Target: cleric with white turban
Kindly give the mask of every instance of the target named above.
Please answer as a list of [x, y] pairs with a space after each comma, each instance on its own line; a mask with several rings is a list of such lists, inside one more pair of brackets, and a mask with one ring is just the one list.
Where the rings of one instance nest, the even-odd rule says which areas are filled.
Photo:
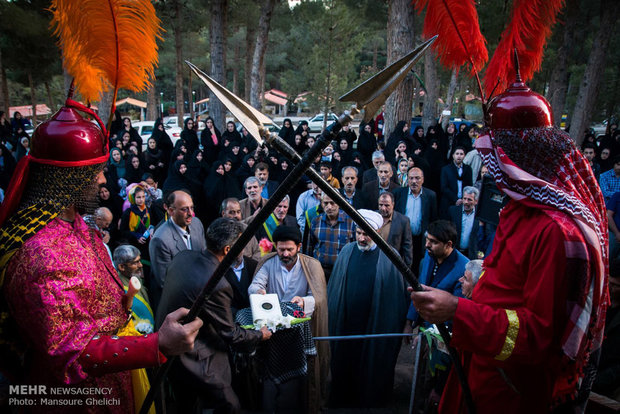
[[[343, 335], [374, 334], [400, 331], [404, 325], [408, 299], [403, 279], [396, 267], [371, 239], [367, 233], [358, 226], [355, 231], [356, 242], [347, 244], [339, 253], [328, 283], [329, 334], [338, 336]], [[399, 338], [391, 339], [376, 341], [360, 342], [352, 340], [331, 342], [332, 356], [331, 360], [332, 388], [330, 405], [336, 407], [376, 407], [386, 405], [390, 400], [394, 375], [394, 370], [400, 346]], [[372, 228], [377, 230], [383, 225], [383, 217], [375, 211], [362, 209], [358, 211]], [[373, 361], [381, 361], [381, 363], [369, 363]]]
[[374, 230], [378, 230], [383, 224], [383, 217], [377, 212], [371, 210], [363, 209], [358, 210], [358, 211], [370, 225]]

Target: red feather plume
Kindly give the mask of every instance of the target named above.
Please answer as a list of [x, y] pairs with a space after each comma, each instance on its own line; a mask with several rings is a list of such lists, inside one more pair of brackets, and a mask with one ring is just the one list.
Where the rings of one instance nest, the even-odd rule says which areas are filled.
[[413, 4], [419, 15], [426, 7], [426, 13], [423, 30], [423, 37], [428, 38], [438, 34], [438, 38], [432, 46], [440, 58], [440, 62], [447, 67], [458, 68], [469, 61], [472, 75], [480, 71], [488, 59], [488, 53], [485, 45], [486, 41], [480, 31], [478, 15], [475, 6], [474, 0], [413, 0]]
[[515, 48], [519, 58], [520, 73], [524, 82], [530, 80], [541, 65], [546, 41], [556, 20], [557, 15], [564, 5], [564, 0], [514, 0], [511, 21], [502, 34], [501, 39], [487, 68], [483, 81], [485, 89], [488, 93], [500, 82], [497, 90], [502, 91], [514, 81], [516, 75], [513, 54]]

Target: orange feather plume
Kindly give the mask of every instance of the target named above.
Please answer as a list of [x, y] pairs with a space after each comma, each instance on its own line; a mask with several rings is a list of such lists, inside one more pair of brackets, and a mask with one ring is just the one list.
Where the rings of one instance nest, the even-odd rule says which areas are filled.
[[502, 91], [515, 80], [516, 75], [513, 54], [515, 48], [519, 57], [520, 73], [523, 80], [526, 83], [541, 66], [545, 44], [555, 22], [558, 13], [564, 5], [564, 0], [514, 0], [511, 21], [502, 34], [501, 39], [487, 68], [483, 81], [486, 91], [490, 91], [499, 83], [497, 90]]
[[77, 88], [86, 101], [99, 101], [99, 94], [112, 88], [115, 96], [119, 88], [135, 91], [145, 90], [153, 77], [154, 68], [158, 63], [157, 39], [161, 39], [160, 21], [150, 0], [53, 0], [50, 9], [53, 13], [52, 24], [55, 33], [59, 38], [59, 45], [62, 51], [64, 67], [74, 77]]
[[426, 14], [423, 29], [423, 37], [428, 38], [438, 34], [438, 39], [432, 46], [439, 56], [442, 65], [453, 68], [458, 68], [469, 61], [472, 75], [481, 70], [488, 58], [488, 53], [485, 45], [486, 41], [480, 31], [478, 15], [475, 7], [474, 0], [412, 0], [416, 11], [420, 14], [426, 7]]

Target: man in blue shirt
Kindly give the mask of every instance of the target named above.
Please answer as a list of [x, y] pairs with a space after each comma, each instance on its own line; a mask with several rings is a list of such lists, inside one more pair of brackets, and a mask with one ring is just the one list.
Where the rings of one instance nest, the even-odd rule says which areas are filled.
[[606, 202], [609, 201], [612, 195], [620, 190], [620, 154], [614, 158], [614, 165], [612, 169], [601, 174], [599, 182], [600, 186], [602, 192]]
[[[461, 286], [459, 279], [465, 273], [465, 267], [469, 260], [455, 248], [458, 242], [456, 228], [451, 222], [444, 220], [437, 220], [429, 225], [426, 235], [426, 254], [420, 265], [419, 280], [421, 284], [446, 291], [458, 297], [462, 297]], [[414, 325], [419, 325], [421, 322], [416, 308], [411, 303], [407, 316], [408, 323]]]
[[609, 232], [609, 260], [611, 261], [619, 255], [620, 251], [620, 192], [615, 192], [606, 203]]

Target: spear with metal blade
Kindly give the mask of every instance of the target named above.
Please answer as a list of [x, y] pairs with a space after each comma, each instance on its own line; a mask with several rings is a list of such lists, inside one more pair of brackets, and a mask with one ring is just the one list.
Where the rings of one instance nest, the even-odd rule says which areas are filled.
[[[317, 157], [336, 135], [342, 127], [351, 121], [350, 114], [345, 114], [332, 124], [330, 129], [324, 131], [314, 145], [296, 165], [267, 202], [264, 207], [260, 209], [254, 218], [233, 245], [230, 250], [219, 264], [190, 309], [184, 320], [189, 321], [194, 320], [198, 315], [203, 305], [209, 298], [222, 278], [264, 222], [272, 213], [281, 201], [288, 193], [290, 188], [294, 187]], [[140, 414], [146, 414], [151, 406], [160, 389], [159, 385], [168, 372], [176, 357], [171, 357], [164, 365], [160, 367], [140, 410]]]
[[[357, 103], [357, 107], [365, 109], [364, 120], [368, 121], [376, 111], [385, 101], [437, 37], [437, 35], [425, 42], [407, 55], [375, 75], [340, 98], [341, 101], [352, 100]], [[272, 123], [271, 119], [229, 91], [191, 63], [186, 61], [195, 74], [202, 80], [232, 114], [262, 146], [266, 142], [287, 157], [295, 164], [299, 165], [302, 159], [290, 145], [276, 134], [271, 134], [263, 125]], [[396, 251], [372, 228], [353, 206], [349, 204], [339, 192], [335, 189], [315, 170], [311, 167], [306, 170], [306, 175], [346, 213], [360, 228], [364, 230], [396, 267], [410, 286], [416, 291], [424, 290], [418, 280]], [[470, 414], [474, 413], [473, 401], [458, 354], [454, 348], [448, 346], [458, 377], [462, 385], [467, 408]], [[450, 341], [450, 334], [445, 324], [438, 324], [438, 330], [447, 346]], [[334, 125], [333, 123], [326, 131], [330, 130]]]

